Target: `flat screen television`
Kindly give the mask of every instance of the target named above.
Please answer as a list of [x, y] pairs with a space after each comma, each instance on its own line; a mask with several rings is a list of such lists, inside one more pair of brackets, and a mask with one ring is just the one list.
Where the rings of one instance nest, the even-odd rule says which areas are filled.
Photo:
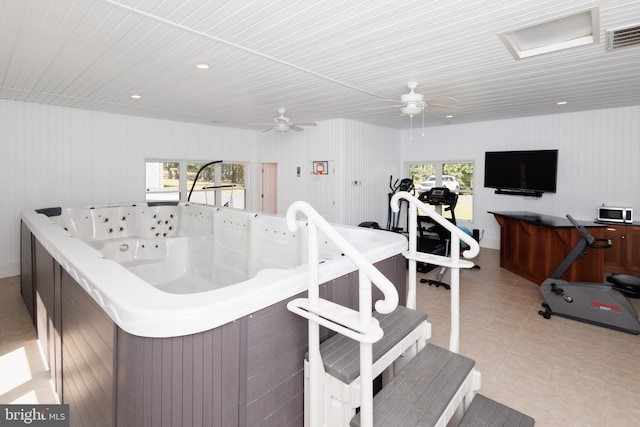
[[530, 150], [528, 151], [498, 151], [485, 153], [485, 165], [484, 186], [495, 189], [507, 194], [525, 194], [530, 193], [538, 196], [545, 192], [556, 193], [557, 168], [558, 150]]

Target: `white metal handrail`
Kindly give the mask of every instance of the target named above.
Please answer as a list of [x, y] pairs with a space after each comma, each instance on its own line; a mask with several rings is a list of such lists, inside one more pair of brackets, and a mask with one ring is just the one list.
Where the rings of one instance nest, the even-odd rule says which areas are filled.
[[[398, 306], [398, 294], [395, 286], [340, 234], [316, 211], [307, 202], [297, 201], [292, 204], [287, 211], [286, 218], [288, 227], [292, 232], [298, 230], [297, 213], [303, 213], [308, 218], [308, 243], [309, 247], [308, 262], [309, 273], [308, 286], [308, 298], [301, 298], [290, 301], [286, 307], [291, 311], [308, 319], [309, 337], [309, 348], [308, 355], [310, 383], [309, 391], [310, 413], [310, 426], [320, 426], [329, 420], [323, 420], [322, 401], [322, 379], [324, 368], [320, 352], [319, 325], [324, 326], [360, 342], [360, 375], [361, 397], [360, 417], [362, 427], [373, 426], [373, 370], [372, 343], [380, 339], [383, 334], [378, 322], [372, 315], [372, 296], [371, 283], [375, 284], [383, 293], [383, 299], [376, 301], [375, 310], [384, 314], [392, 312]], [[355, 311], [319, 298], [318, 256], [318, 228], [359, 268], [359, 311]]]
[[[459, 268], [471, 268], [474, 264], [468, 261], [460, 259], [460, 239], [468, 244], [470, 249], [464, 251], [462, 255], [466, 258], [472, 258], [478, 255], [480, 248], [478, 242], [462, 230], [438, 213], [430, 206], [422, 202], [413, 195], [407, 192], [397, 192], [391, 199], [390, 204], [392, 210], [397, 213], [400, 208], [400, 199], [409, 201], [408, 218], [409, 240], [409, 250], [404, 255], [409, 261], [407, 307], [416, 309], [416, 275], [417, 261], [450, 267], [451, 271], [451, 281], [450, 285], [451, 299], [451, 325], [449, 351], [459, 352], [459, 293]], [[422, 211], [428, 216], [451, 233], [450, 250], [450, 258], [427, 254], [417, 251], [417, 237], [418, 227], [417, 220], [418, 210]]]

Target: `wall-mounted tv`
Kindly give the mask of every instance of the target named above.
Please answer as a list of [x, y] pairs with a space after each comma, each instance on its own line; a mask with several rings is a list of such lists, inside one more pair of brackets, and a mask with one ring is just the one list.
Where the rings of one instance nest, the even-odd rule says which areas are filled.
[[485, 165], [484, 186], [497, 189], [496, 193], [511, 194], [529, 194], [540, 197], [543, 192], [556, 192], [558, 150], [530, 150], [528, 151], [498, 151], [485, 153]]

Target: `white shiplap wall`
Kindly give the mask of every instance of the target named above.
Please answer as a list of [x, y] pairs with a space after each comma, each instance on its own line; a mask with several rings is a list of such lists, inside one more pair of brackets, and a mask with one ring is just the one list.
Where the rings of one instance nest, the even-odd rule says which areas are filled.
[[[304, 131], [299, 133], [291, 131], [284, 133], [273, 131], [263, 133], [259, 131], [257, 139], [257, 157], [260, 162], [271, 163], [277, 163], [277, 214], [284, 214], [291, 203], [297, 200], [302, 200], [313, 204], [314, 197], [311, 171], [313, 161], [329, 161], [332, 168], [335, 168], [338, 159], [343, 160], [343, 120], [338, 119], [318, 123], [317, 127], [307, 127]], [[330, 170], [330, 179], [334, 187], [334, 194], [337, 199], [339, 194], [335, 187], [342, 179], [340, 169], [336, 169], [336, 173]], [[300, 167], [300, 177], [297, 176], [297, 167]], [[341, 201], [334, 200], [339, 205]]]
[[[560, 216], [569, 213], [580, 219], [594, 219], [596, 205], [602, 203], [632, 206], [640, 217], [640, 174], [637, 164], [640, 159], [640, 107], [633, 107], [426, 128], [424, 137], [416, 130], [399, 131], [344, 119], [325, 121], [300, 133], [277, 134], [202, 125], [0, 100], [0, 157], [3, 175], [0, 231], [4, 244], [0, 246], [0, 277], [17, 274], [19, 262], [19, 214], [21, 210], [52, 206], [66, 206], [137, 201], [143, 199], [144, 159], [180, 158], [200, 160], [252, 161], [247, 183], [250, 197], [248, 204], [251, 210], [258, 206], [259, 194], [256, 190], [259, 161], [278, 163], [278, 212], [283, 213], [294, 200], [312, 200], [311, 161], [331, 160], [336, 170], [332, 183], [335, 202], [335, 222], [356, 225], [363, 221], [376, 221], [382, 226], [386, 225], [389, 175], [400, 178], [408, 173], [403, 167], [409, 162], [436, 160], [470, 160], [476, 163], [475, 222], [463, 225], [486, 230], [481, 246], [499, 248], [499, 227], [489, 210], [525, 210]], [[483, 187], [484, 152], [488, 150], [535, 149], [559, 148], [558, 192], [535, 199], [498, 195]], [[302, 167], [301, 178], [296, 177], [296, 166]]]
[[[541, 116], [526, 118], [427, 128], [423, 138], [414, 129], [412, 141], [408, 130], [402, 132], [402, 162], [434, 160], [470, 160], [475, 162], [474, 221], [469, 226], [486, 231], [481, 246], [499, 248], [499, 227], [493, 216], [487, 211], [530, 211], [562, 217], [569, 213], [578, 219], [594, 220], [597, 206], [602, 203], [634, 207], [637, 218], [640, 212], [640, 107], [622, 108]], [[557, 193], [545, 193], [541, 199], [494, 194], [494, 189], [484, 188], [484, 151], [513, 150], [526, 150], [530, 149], [559, 149], [559, 156]]]
[[[345, 224], [356, 225], [365, 221], [375, 221], [382, 227], [386, 226], [388, 209], [389, 177], [402, 178], [399, 165], [400, 151], [398, 143], [399, 131], [379, 126], [374, 126], [353, 121], [347, 121], [345, 128], [345, 162], [346, 160], [344, 187], [345, 191]], [[358, 181], [359, 185], [353, 185], [353, 181]]]
[[0, 100], [0, 159], [2, 166], [0, 217], [0, 233], [3, 243], [0, 247], [0, 278], [19, 273], [19, 223], [21, 210], [57, 206], [74, 206], [92, 204], [144, 201], [144, 159], [175, 159], [247, 161], [254, 162], [255, 131], [194, 124], [27, 103]]
[[[396, 144], [399, 134], [397, 130], [344, 119], [318, 122], [318, 127], [307, 127], [304, 132], [279, 134], [275, 132], [260, 133], [257, 144], [257, 156], [261, 161], [278, 163], [278, 212], [282, 214], [293, 201], [304, 200], [309, 202], [313, 201], [311, 167], [313, 160], [328, 160], [336, 168], [332, 181], [334, 187], [335, 205], [334, 222], [356, 225], [364, 221], [378, 221], [383, 227], [386, 222], [388, 183], [389, 175], [398, 175], [400, 154]], [[296, 166], [301, 166], [301, 177], [296, 176]], [[352, 185], [353, 181], [360, 181], [360, 185]]]

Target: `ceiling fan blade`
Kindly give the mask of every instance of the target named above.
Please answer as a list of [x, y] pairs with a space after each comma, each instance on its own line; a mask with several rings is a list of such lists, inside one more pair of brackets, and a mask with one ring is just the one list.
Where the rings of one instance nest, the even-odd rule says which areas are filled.
[[369, 111], [382, 109], [395, 108], [399, 108], [404, 106], [404, 104], [400, 104], [398, 105], [390, 105], [374, 107], [366, 108], [362, 111]]
[[422, 100], [427, 104], [444, 104], [446, 105], [456, 103], [457, 101], [455, 98], [447, 96], [443, 96], [445, 97], [441, 97], [426, 99]]
[[291, 123], [290, 126], [316, 126], [317, 124], [313, 122], [302, 122], [298, 123]]
[[452, 119], [445, 116], [441, 115], [436, 112], [435, 112], [432, 110], [425, 109], [425, 114], [427, 114], [431, 116], [447, 122], [448, 123], [455, 123], [455, 120]]
[[261, 130], [262, 133], [271, 131], [272, 129], [273, 131], [273, 127], [272, 127], [265, 129]]
[[379, 100], [385, 102], [389, 102], [394, 103], [399, 105], [403, 105], [404, 103], [403, 101], [394, 99], [386, 98], [376, 98]]
[[294, 125], [290, 125], [289, 128], [291, 130], [298, 132], [303, 131], [304, 129], [300, 127]]

